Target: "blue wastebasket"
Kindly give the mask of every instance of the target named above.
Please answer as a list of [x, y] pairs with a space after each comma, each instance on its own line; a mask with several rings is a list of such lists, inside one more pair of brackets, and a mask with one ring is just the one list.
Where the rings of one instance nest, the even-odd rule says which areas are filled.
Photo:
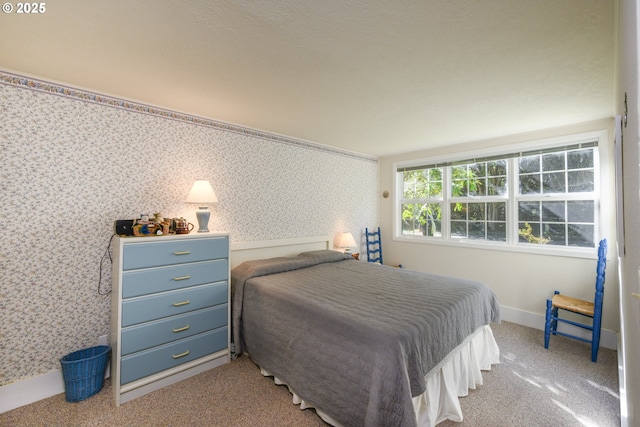
[[110, 346], [96, 346], [89, 348], [83, 349], [69, 354], [60, 359], [65, 387], [65, 397], [67, 402], [79, 402], [98, 393], [103, 387], [105, 373], [111, 350]]

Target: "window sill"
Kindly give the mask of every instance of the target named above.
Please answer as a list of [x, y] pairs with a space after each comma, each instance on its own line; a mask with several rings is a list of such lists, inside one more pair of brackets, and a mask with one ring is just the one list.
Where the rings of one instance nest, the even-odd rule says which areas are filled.
[[556, 247], [544, 245], [539, 245], [517, 244], [513, 245], [499, 242], [479, 241], [466, 239], [462, 240], [446, 240], [438, 238], [415, 236], [394, 236], [393, 241], [402, 242], [443, 246], [471, 249], [524, 253], [547, 256], [593, 259], [597, 259], [597, 248], [563, 247]]

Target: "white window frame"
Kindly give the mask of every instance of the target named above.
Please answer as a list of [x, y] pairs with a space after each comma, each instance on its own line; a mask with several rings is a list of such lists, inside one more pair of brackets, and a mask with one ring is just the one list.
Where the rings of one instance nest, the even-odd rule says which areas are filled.
[[[512, 185], [509, 181], [510, 173], [513, 165], [511, 159], [507, 159], [506, 169], [507, 171], [507, 194], [503, 195], [481, 196], [473, 196], [455, 197], [451, 195], [451, 183], [453, 180], [451, 172], [451, 168], [447, 167], [444, 174], [446, 178], [446, 188], [447, 201], [443, 205], [443, 218], [445, 214], [444, 205], [446, 205], [446, 215], [447, 221], [442, 221], [446, 223], [447, 233], [442, 233], [443, 236], [449, 236], [448, 239], [455, 242], [472, 241], [476, 242], [479, 241], [495, 244], [505, 244], [509, 242], [509, 202]], [[475, 201], [484, 203], [501, 202], [505, 202], [506, 206], [506, 242], [499, 242], [484, 240], [478, 240], [456, 237], [451, 236], [450, 222], [451, 206], [452, 203], [472, 203]]]
[[[393, 213], [393, 240], [397, 241], [459, 247], [486, 249], [587, 258], [596, 256], [598, 240], [602, 236], [615, 237], [614, 230], [608, 230], [611, 218], [616, 208], [603, 209], [601, 188], [609, 188], [609, 171], [613, 166], [610, 160], [608, 134], [603, 130], [514, 144], [495, 148], [395, 162], [393, 164], [393, 175], [395, 194]], [[595, 236], [594, 247], [575, 247], [518, 243], [517, 202], [528, 196], [518, 196], [517, 167], [517, 158], [507, 160], [507, 180], [508, 190], [506, 199], [507, 203], [507, 243], [484, 240], [450, 238], [450, 173], [447, 166], [443, 174], [443, 189], [442, 214], [441, 237], [402, 235], [401, 224], [401, 208], [403, 197], [403, 183], [398, 168], [437, 164], [510, 154], [511, 153], [538, 150], [587, 142], [597, 140], [598, 144], [594, 151], [594, 189], [593, 196], [596, 203], [594, 220]], [[498, 200], [503, 196], [482, 196], [477, 200], [489, 202], [494, 199]], [[564, 195], [563, 200], [570, 199], [573, 195]], [[541, 198], [538, 194], [537, 201]]]

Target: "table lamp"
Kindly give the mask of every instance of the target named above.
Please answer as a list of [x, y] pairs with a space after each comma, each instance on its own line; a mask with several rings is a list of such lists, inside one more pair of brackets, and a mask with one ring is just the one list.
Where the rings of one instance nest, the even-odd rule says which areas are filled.
[[344, 248], [344, 253], [351, 254], [351, 248], [356, 247], [356, 242], [352, 233], [348, 232], [344, 232], [339, 235], [337, 244], [335, 245], [339, 248]]
[[196, 211], [196, 215], [199, 227], [198, 232], [209, 232], [208, 225], [210, 216], [210, 212], [207, 207], [206, 204], [216, 203], [218, 200], [212, 187], [208, 180], [196, 180], [193, 185], [186, 199], [186, 203], [198, 204], [200, 208]]

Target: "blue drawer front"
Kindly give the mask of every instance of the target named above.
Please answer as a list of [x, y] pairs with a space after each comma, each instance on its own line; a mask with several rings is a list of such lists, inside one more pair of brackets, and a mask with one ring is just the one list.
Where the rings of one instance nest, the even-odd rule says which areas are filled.
[[198, 334], [204, 332], [226, 326], [228, 322], [228, 307], [226, 303], [215, 307], [201, 310], [152, 322], [142, 324], [123, 329], [121, 339], [121, 353], [123, 356], [128, 354], [147, 349]]
[[122, 327], [130, 326], [136, 324], [184, 313], [228, 302], [228, 284], [225, 282], [209, 285], [201, 286], [163, 293], [145, 297], [132, 298], [123, 302], [122, 307]]
[[228, 276], [228, 259], [218, 259], [218, 260], [176, 265], [168, 267], [160, 267], [141, 270], [136, 270], [124, 272], [122, 276], [122, 297], [127, 298], [188, 287], [198, 285], [226, 280]]
[[166, 345], [123, 357], [121, 361], [121, 384], [125, 384], [136, 380], [216, 352], [228, 348], [228, 330], [226, 326], [217, 330], [187, 338]]
[[228, 251], [229, 245], [227, 236], [218, 238], [196, 239], [188, 239], [172, 241], [160, 241], [144, 243], [126, 244], [123, 249], [123, 270], [128, 270], [208, 260], [228, 257]]

